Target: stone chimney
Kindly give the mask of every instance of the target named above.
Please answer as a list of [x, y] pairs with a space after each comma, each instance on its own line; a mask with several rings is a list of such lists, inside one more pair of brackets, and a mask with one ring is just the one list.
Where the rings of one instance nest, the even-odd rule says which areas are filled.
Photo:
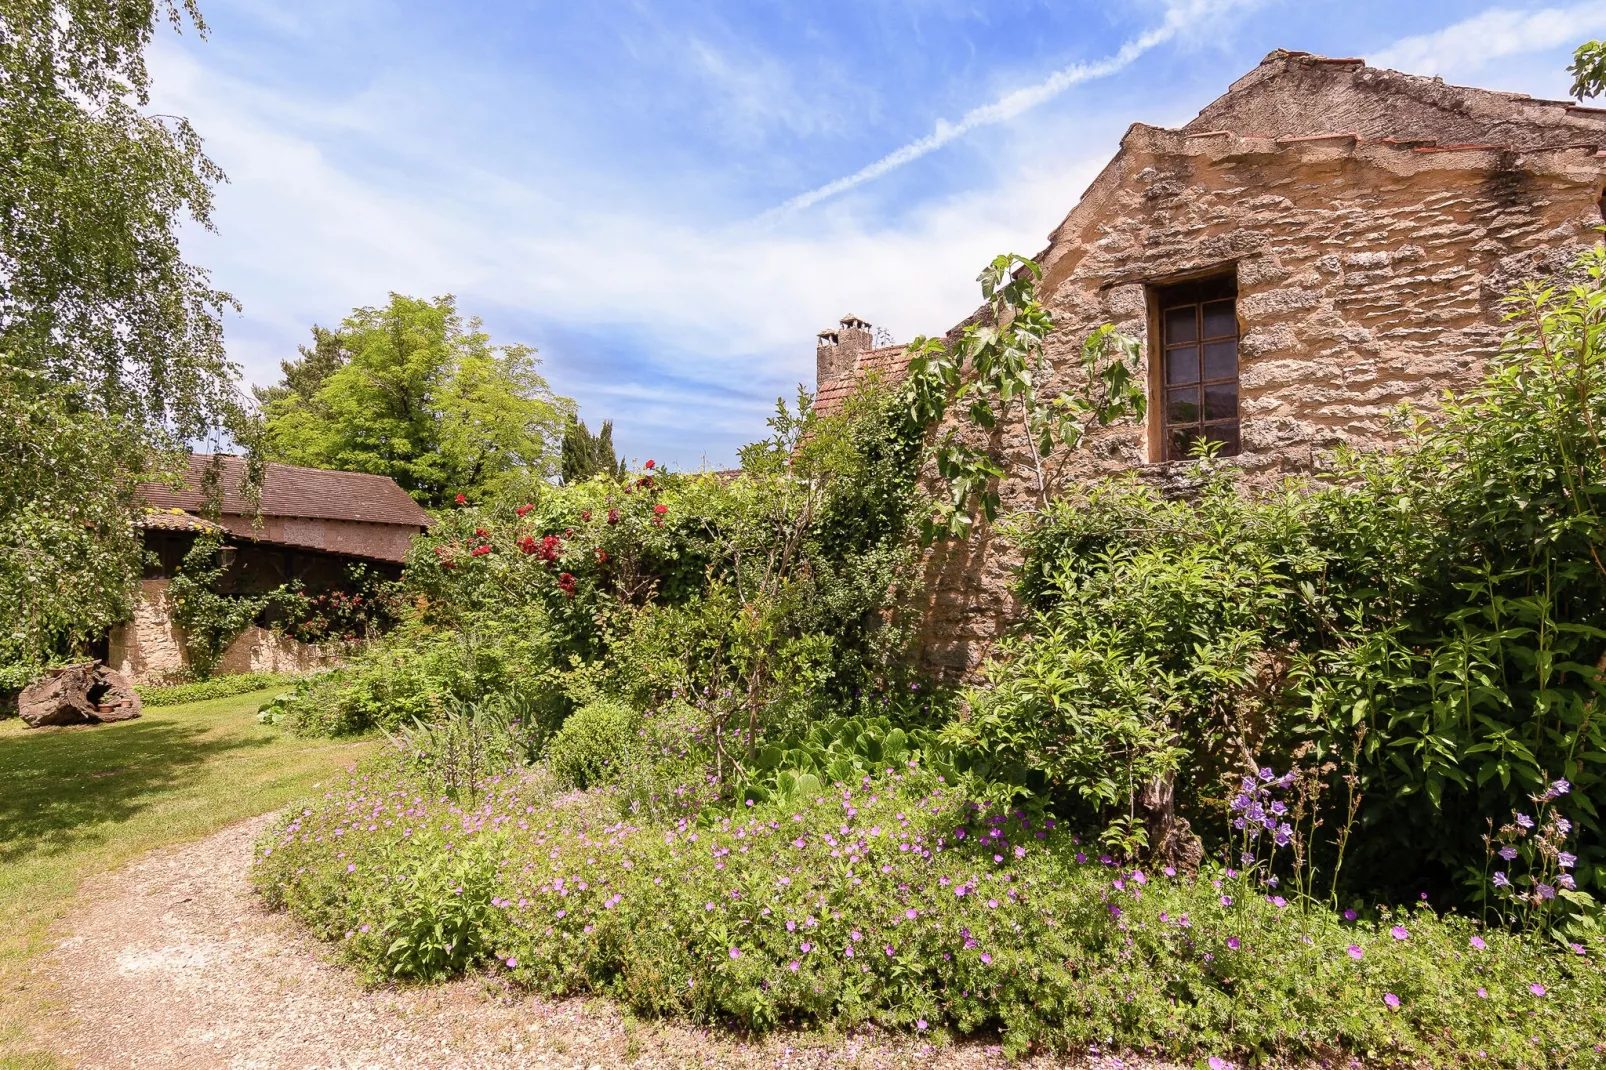
[[854, 374], [859, 357], [873, 348], [871, 324], [849, 313], [841, 318], [839, 327], [819, 332], [817, 343], [817, 387], [850, 377]]

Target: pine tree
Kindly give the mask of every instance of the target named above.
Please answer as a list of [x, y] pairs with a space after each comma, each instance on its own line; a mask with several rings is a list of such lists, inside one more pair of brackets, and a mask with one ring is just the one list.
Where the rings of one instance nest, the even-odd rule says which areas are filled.
[[625, 464], [616, 458], [612, 440], [612, 421], [605, 421], [597, 434], [593, 435], [582, 420], [575, 417], [570, 420], [563, 437], [561, 470], [563, 482], [569, 484], [582, 482], [600, 473], [616, 479], [623, 479], [625, 472]]

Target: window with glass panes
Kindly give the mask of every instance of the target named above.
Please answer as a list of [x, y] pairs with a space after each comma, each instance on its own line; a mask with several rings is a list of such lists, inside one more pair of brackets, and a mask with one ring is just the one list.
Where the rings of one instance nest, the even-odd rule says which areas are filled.
[[1225, 277], [1163, 288], [1157, 292], [1162, 350], [1163, 428], [1164, 455], [1167, 460], [1185, 459], [1199, 438], [1220, 442], [1222, 456], [1239, 452], [1238, 333], [1235, 278]]

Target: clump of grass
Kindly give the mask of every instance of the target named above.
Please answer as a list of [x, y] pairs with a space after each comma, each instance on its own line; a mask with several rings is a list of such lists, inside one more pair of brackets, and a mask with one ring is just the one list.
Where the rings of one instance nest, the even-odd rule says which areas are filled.
[[758, 1029], [793, 1023], [844, 1027], [871, 1021], [939, 1038], [996, 1029], [1010, 1052], [1116, 1045], [1180, 1057], [1310, 1058], [1350, 1051], [1382, 1064], [1601, 1065], [1606, 1025], [1606, 977], [1593, 959], [1416, 904], [1347, 915], [1288, 902], [1274, 889], [1227, 868], [1192, 876], [1133, 868], [1089, 852], [1068, 831], [1022, 813], [993, 814], [914, 766], [792, 803], [706, 810], [654, 826], [617, 822], [617, 809], [550, 800], [550, 781], [532, 793], [518, 774], [500, 779], [472, 806], [425, 793], [393, 760], [370, 766], [298, 813], [259, 844], [254, 880], [269, 902], [289, 909], [373, 979], [438, 977], [483, 966], [548, 994], [606, 993], [640, 1013], [684, 1016]]

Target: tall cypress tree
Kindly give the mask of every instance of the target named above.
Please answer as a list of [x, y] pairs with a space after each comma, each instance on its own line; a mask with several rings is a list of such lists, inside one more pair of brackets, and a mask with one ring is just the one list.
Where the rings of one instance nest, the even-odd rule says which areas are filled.
[[563, 436], [561, 469], [563, 483], [568, 484], [582, 482], [599, 473], [617, 479], [623, 479], [626, 465], [616, 457], [612, 441], [612, 420], [605, 421], [599, 432], [593, 435], [582, 420], [574, 416], [570, 421]]

